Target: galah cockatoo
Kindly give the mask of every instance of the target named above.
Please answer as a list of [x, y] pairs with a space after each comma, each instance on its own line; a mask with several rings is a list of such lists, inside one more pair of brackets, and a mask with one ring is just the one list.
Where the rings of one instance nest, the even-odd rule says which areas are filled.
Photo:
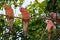
[[50, 20], [46, 20], [47, 27], [46, 28], [48, 31], [49, 36], [48, 34], [48, 36], [49, 40], [50, 40], [51, 36], [51, 28], [53, 28], [54, 34], [56, 29], [56, 28], [52, 21]]
[[23, 28], [24, 36], [27, 36], [27, 30], [28, 32], [27, 28], [28, 29], [29, 18], [29, 16], [30, 18], [29, 13], [25, 8], [21, 7], [20, 9], [21, 15], [22, 13], [22, 18]]
[[56, 29], [55, 25], [54, 24], [51, 20], [46, 20], [47, 27], [46, 28], [50, 34], [50, 32], [51, 28]]
[[12, 31], [13, 31], [13, 22], [14, 20], [13, 15], [14, 17], [13, 11], [11, 7], [9, 5], [5, 4], [4, 7], [6, 15], [7, 21], [9, 26], [9, 30]]
[[58, 12], [57, 14], [53, 12], [51, 12], [50, 15], [56, 22], [60, 27], [60, 14]]

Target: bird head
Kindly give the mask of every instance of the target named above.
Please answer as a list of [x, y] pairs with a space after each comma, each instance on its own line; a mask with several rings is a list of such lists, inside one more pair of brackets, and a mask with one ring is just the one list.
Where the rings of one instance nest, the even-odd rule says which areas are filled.
[[56, 13], [52, 12], [51, 11], [50, 16], [55, 19], [56, 19]]
[[6, 10], [9, 10], [10, 8], [11, 7], [6, 4], [4, 6], [5, 11]]
[[25, 12], [26, 11], [25, 8], [21, 7], [20, 10], [20, 12]]
[[50, 20], [46, 20], [46, 24], [52, 24], [54, 23]]

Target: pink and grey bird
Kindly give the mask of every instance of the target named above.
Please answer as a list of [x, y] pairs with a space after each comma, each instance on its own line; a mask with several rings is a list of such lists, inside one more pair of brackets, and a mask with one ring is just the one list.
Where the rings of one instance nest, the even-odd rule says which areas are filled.
[[60, 14], [58, 13], [51, 12], [50, 15], [56, 22], [59, 26], [60, 24]]
[[56, 28], [54, 24], [51, 20], [46, 20], [47, 27], [46, 28], [48, 32], [48, 39], [50, 40], [51, 36], [51, 27], [53, 30], [55, 35], [55, 32]]
[[46, 20], [47, 27], [46, 28], [50, 34], [50, 32], [51, 28], [56, 29], [55, 25], [54, 24], [51, 20]]

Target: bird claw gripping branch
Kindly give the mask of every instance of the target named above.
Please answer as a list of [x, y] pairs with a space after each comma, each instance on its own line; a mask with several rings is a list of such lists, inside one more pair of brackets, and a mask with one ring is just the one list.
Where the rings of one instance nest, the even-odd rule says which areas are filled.
[[22, 20], [23, 26], [24, 36], [27, 36], [28, 27], [29, 19], [29, 13], [25, 8], [21, 7], [20, 10], [20, 11], [22, 15]]
[[13, 15], [14, 17], [13, 11], [11, 7], [9, 5], [5, 4], [4, 7], [6, 15], [7, 21], [9, 26], [9, 30], [12, 31], [13, 31], [13, 22], [14, 20]]

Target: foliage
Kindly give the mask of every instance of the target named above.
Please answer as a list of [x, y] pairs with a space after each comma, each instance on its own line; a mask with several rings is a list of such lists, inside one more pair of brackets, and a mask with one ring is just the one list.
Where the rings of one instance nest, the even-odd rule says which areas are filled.
[[[45, 23], [45, 19], [41, 18], [42, 15], [41, 14], [45, 14], [43, 16], [47, 16], [48, 14], [47, 12], [49, 12], [50, 8], [52, 7], [50, 4], [48, 4], [49, 0], [45, 0], [43, 2], [40, 2], [38, 3], [35, 0], [34, 3], [30, 2], [30, 5], [27, 6], [26, 8], [29, 12], [30, 13], [30, 17], [34, 18], [34, 19], [30, 19], [30, 21], [29, 21], [29, 26], [28, 26], [28, 35], [27, 35], [27, 39], [26, 40], [48, 40], [48, 32], [46, 31], [46, 23]], [[0, 40], [9, 40], [10, 38], [11, 40], [16, 40], [17, 39], [17, 40], [20, 39], [21, 36], [21, 39], [23, 40], [24, 39], [25, 40], [25, 38], [23, 37], [23, 27], [22, 27], [22, 19], [19, 18], [14, 18], [14, 24], [13, 23], [14, 31], [12, 33], [9, 33], [9, 31], [6, 31], [9, 30], [8, 25], [6, 20], [5, 17], [3, 17], [3, 15], [2, 16], [0, 16]], [[24, 0], [9, 0], [9, 2], [6, 0], [6, 1], [2, 0], [2, 1], [0, 1], [0, 8], [2, 8], [3, 5], [6, 3], [9, 4], [11, 6], [13, 4], [15, 5], [16, 8], [18, 6], [20, 5], [21, 6]], [[60, 35], [60, 30], [58, 29], [56, 31], [57, 31], [56, 35], [53, 34], [52, 32], [52, 37], [51, 37], [51, 40], [58, 40], [60, 38], [59, 35]], [[57, 6], [58, 5], [58, 8], [59, 8], [58, 10], [60, 9], [60, 0], [58, 0]], [[50, 5], [51, 7], [49, 7]], [[21, 16], [21, 15], [18, 15]], [[14, 2], [12, 3], [12, 2]], [[48, 7], [47, 6], [48, 6]], [[49, 9], [49, 10], [48, 9]], [[48, 11], [47, 11], [48, 10]]]

